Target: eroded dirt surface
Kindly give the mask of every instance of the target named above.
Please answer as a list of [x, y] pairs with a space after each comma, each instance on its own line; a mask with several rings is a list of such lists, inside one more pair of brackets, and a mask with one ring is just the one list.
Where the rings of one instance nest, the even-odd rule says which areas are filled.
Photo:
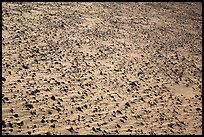
[[90, 134], [202, 134], [202, 94], [201, 90], [202, 72], [202, 7], [201, 3], [94, 3], [4, 3], [2, 5], [2, 101], [2, 126], [3, 134]]

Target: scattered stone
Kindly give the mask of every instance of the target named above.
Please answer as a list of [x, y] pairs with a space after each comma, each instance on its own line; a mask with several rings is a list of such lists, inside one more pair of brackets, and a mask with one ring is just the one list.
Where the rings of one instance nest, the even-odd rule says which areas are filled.
[[6, 128], [6, 123], [3, 119], [2, 121], [2, 127], [5, 128]]
[[16, 118], [18, 118], [18, 114], [16, 114], [12, 115]]
[[202, 111], [202, 109], [200, 108], [196, 108], [196, 111]]
[[12, 113], [15, 111], [12, 109], [8, 110]]
[[59, 113], [61, 110], [59, 107], [55, 109], [58, 111]]
[[81, 107], [77, 107], [77, 110], [81, 111], [82, 113], [83, 111]]
[[99, 132], [94, 128], [96, 127], [92, 127], [92, 130], [95, 132]]
[[45, 120], [43, 119], [42, 118], [41, 123], [45, 123]]
[[173, 123], [169, 123], [168, 126], [172, 128], [173, 128], [174, 123], [173, 125]]
[[55, 124], [54, 124], [49, 127], [55, 128]]
[[24, 124], [24, 122], [22, 120], [21, 122], [16, 124], [19, 126], [23, 126]]
[[13, 124], [9, 122], [10, 123], [8, 123], [10, 128], [13, 128]]
[[31, 104], [28, 103], [24, 105], [28, 108], [26, 109], [30, 109], [34, 108], [32, 104]]
[[49, 110], [48, 109], [48, 114], [52, 114], [53, 113]]
[[16, 81], [20, 83], [21, 81], [22, 80], [18, 80]]
[[73, 128], [72, 126], [71, 128], [67, 129], [69, 131], [73, 133], [79, 133], [77, 132], [73, 129]]
[[127, 102], [125, 103], [126, 107], [130, 107], [130, 106], [129, 102]]
[[34, 95], [35, 95], [35, 94], [40, 92], [40, 90], [36, 89], [34, 90], [29, 94]]
[[4, 100], [8, 101], [9, 100], [8, 97], [4, 97]]
[[21, 66], [25, 69], [29, 69], [29, 67], [25, 65]]
[[7, 80], [3, 77], [2, 76], [2, 81], [6, 81]]
[[31, 135], [31, 132], [30, 131], [26, 132], [30, 135]]
[[47, 131], [49, 132], [44, 133], [47, 135], [52, 135], [51, 132]]
[[120, 128], [122, 127], [118, 124], [116, 124], [116, 128]]
[[117, 110], [117, 114], [118, 113], [122, 115], [122, 112], [119, 110]]
[[51, 99], [54, 100], [56, 100], [54, 95], [53, 97], [52, 95]]

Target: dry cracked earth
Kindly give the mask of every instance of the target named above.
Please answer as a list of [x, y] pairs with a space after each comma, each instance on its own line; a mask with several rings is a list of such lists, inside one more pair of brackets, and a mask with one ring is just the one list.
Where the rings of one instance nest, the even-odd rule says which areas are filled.
[[170, 134], [202, 134], [202, 93], [201, 89], [202, 81], [202, 3], [172, 3], [155, 3], [143, 2], [132, 3], [114, 2], [80, 3], [72, 2], [60, 3], [52, 2], [40, 3], [2, 2], [2, 134], [21, 134], [38, 135], [49, 134], [53, 135], [80, 134], [90, 135], [95, 134], [133, 134], [138, 135], [145, 134], [150, 135], [155, 134], [159, 135]]

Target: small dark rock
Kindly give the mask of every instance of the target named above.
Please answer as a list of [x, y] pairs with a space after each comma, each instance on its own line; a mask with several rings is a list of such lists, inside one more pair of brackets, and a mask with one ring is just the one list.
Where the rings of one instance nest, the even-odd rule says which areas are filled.
[[130, 129], [128, 129], [127, 132], [132, 132], [132, 130]]
[[55, 124], [54, 124], [49, 127], [55, 128]]
[[161, 117], [160, 116], [160, 121], [163, 121], [165, 119]]
[[4, 100], [8, 101], [9, 100], [8, 97], [4, 97]]
[[18, 117], [18, 114], [16, 114], [12, 115], [16, 118]]
[[41, 123], [45, 123], [45, 120], [43, 119], [42, 118]]
[[56, 81], [56, 84], [60, 85], [60, 82]]
[[25, 65], [21, 66], [25, 69], [29, 69], [28, 66]]
[[137, 86], [135, 82], [134, 81], [129, 84], [129, 85], [133, 86]]
[[122, 127], [118, 124], [117, 123], [116, 127], [120, 128]]
[[44, 134], [48, 135], [52, 135], [51, 132], [47, 132]]
[[32, 95], [36, 94], [37, 93], [41, 91], [37, 89], [36, 89], [32, 91], [31, 94]]
[[31, 104], [27, 104], [25, 105], [28, 109], [32, 109], [33, 107], [33, 105]]
[[20, 83], [21, 81], [22, 80], [18, 80], [16, 81]]
[[167, 125], [172, 128], [173, 128], [173, 125], [175, 124], [171, 123]]
[[32, 114], [30, 115], [36, 115], [36, 112], [34, 111], [29, 112]]
[[74, 127], [70, 127], [72, 128], [66, 129], [71, 132], [75, 132], [73, 128]]
[[6, 81], [7, 80], [3, 77], [2, 76], [2, 81]]
[[117, 114], [118, 113], [122, 115], [122, 112], [119, 110], [117, 110]]
[[19, 126], [23, 126], [24, 124], [24, 122], [22, 120], [21, 122], [16, 124]]
[[48, 114], [52, 114], [52, 113], [49, 109]]
[[30, 131], [26, 132], [30, 135], [31, 135], [31, 132]]
[[201, 108], [196, 108], [196, 111], [201, 111]]
[[59, 112], [62, 110], [59, 108], [55, 109]]
[[98, 132], [93, 126], [92, 129], [94, 132]]
[[54, 100], [55, 100], [55, 96], [52, 96], [51, 99]]
[[94, 129], [98, 130], [96, 131], [102, 131], [100, 127], [98, 127]]
[[114, 131], [118, 134], [119, 134], [119, 131], [117, 130]]
[[128, 107], [130, 107], [130, 106], [129, 102], [127, 102], [124, 104]]
[[8, 123], [11, 128], [13, 128], [13, 124], [12, 123]]
[[123, 123], [124, 123], [124, 120], [122, 119], [119, 120]]
[[77, 110], [81, 111], [82, 112], [83, 112], [81, 107], [77, 107]]
[[2, 127], [5, 128], [6, 128], [6, 124], [4, 120], [2, 120]]
[[15, 111], [12, 109], [8, 110], [12, 113]]
[[88, 107], [86, 103], [83, 107], [85, 107], [87, 110]]

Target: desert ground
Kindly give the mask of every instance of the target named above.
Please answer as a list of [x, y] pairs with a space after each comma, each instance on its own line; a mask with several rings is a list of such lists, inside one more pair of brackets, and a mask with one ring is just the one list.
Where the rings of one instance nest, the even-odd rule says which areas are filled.
[[202, 10], [202, 3], [174, 2], [169, 3], [147, 2], [94, 2], [67, 2], [63, 3], [53, 2], [25, 2], [2, 2], [2, 134], [7, 135], [17, 134], [34, 135], [65, 135], [78, 134], [91, 135], [95, 134], [126, 135], [165, 135], [178, 134], [185, 135], [202, 134]]

